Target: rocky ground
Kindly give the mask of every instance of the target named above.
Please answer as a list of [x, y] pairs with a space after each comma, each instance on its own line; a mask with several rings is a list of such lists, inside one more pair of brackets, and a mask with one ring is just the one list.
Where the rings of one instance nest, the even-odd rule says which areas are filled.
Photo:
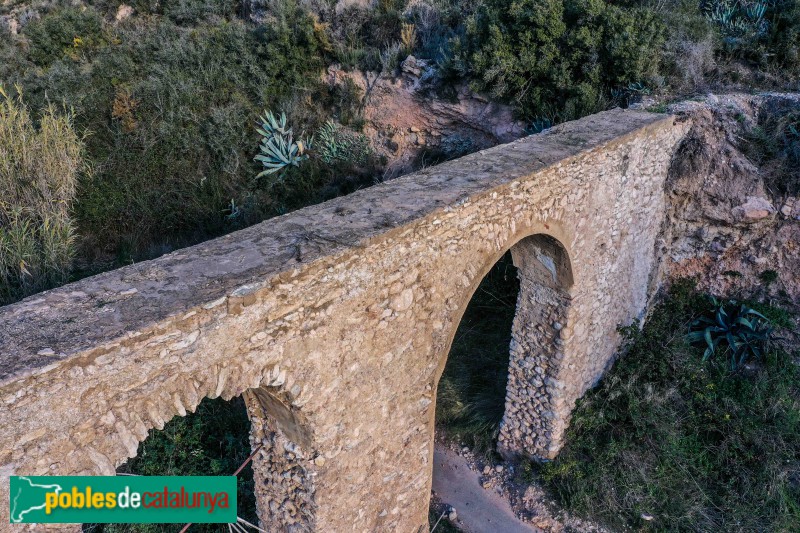
[[438, 72], [429, 62], [410, 56], [402, 62], [397, 76], [380, 75], [355, 71], [348, 72], [332, 66], [327, 72], [326, 81], [330, 84], [344, 84], [349, 80], [359, 87], [363, 95], [364, 134], [370, 139], [375, 150], [388, 160], [385, 178], [392, 178], [416, 169], [519, 138], [527, 134], [524, 123], [515, 119], [512, 107], [495, 103], [469, 90], [466, 84], [457, 85], [447, 96], [437, 94]]
[[[544, 490], [538, 482], [523, 479], [522, 472], [525, 466], [517, 462], [496, 461], [475, 453], [468, 447], [437, 437], [437, 450], [447, 451], [461, 457], [472, 472], [478, 476], [478, 480], [485, 491], [501, 497], [510, 504], [515, 516], [522, 522], [544, 531], [555, 533], [567, 532], [606, 533], [605, 529], [597, 525], [570, 515], [559, 508], [555, 502], [545, 494]], [[435, 492], [432, 496], [432, 506], [441, 512], [447, 511], [445, 518], [457, 526], [463, 527], [465, 531], [470, 531], [469, 526], [464, 523], [457, 507], [452, 507]]]
[[[800, 202], [797, 197], [780, 191], [765, 179], [771, 171], [769, 163], [758, 165], [745, 155], [746, 134], [759, 123], [763, 113], [779, 113], [786, 104], [800, 107], [800, 95], [710, 95], [701, 101], [680, 102], [667, 107], [668, 112], [692, 118], [693, 127], [676, 156], [667, 188], [670, 204], [670, 227], [665, 233], [663, 245], [667, 255], [666, 268], [670, 278], [690, 276], [698, 278], [700, 288], [716, 295], [764, 298], [797, 308], [800, 303]], [[778, 276], [771, 282], [769, 271], [774, 271]]]
[[[541, 530], [518, 518], [508, 501], [500, 491], [486, 489], [480, 484], [486, 480], [480, 473], [473, 470], [464, 455], [460, 454], [458, 448], [451, 449], [445, 446], [437, 446], [434, 451], [433, 490], [434, 496], [442, 505], [438, 514], [445, 517], [449, 523], [454, 525], [469, 533], [495, 533], [499, 531], [506, 533], [535, 533]], [[504, 469], [500, 464], [495, 468]]]

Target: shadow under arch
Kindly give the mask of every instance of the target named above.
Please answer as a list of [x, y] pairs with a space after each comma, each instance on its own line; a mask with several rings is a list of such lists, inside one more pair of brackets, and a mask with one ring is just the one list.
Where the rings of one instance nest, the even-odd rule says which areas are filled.
[[435, 377], [434, 388], [437, 392], [460, 323], [481, 282], [505, 253], [510, 252], [519, 280], [519, 288], [512, 326], [504, 411], [497, 441], [497, 449], [504, 457], [525, 456], [540, 459], [554, 458], [560, 446], [570, 409], [564, 399], [564, 387], [559, 378], [565, 359], [564, 333], [569, 325], [569, 313], [575, 280], [570, 254], [562, 240], [565, 234], [557, 226], [553, 232], [550, 224], [536, 231], [522, 232], [481, 268], [455, 316], [457, 320], [451, 324], [445, 354], [441, 359]]

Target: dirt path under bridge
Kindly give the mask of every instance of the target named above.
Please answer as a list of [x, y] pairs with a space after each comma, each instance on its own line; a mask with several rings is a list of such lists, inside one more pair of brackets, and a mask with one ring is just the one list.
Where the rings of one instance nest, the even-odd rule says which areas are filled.
[[543, 531], [518, 519], [514, 514], [509, 503], [499, 494], [486, 490], [481, 486], [478, 473], [472, 470], [465, 459], [450, 449], [437, 445], [434, 451], [433, 490], [441, 501], [455, 508], [458, 518], [458, 526], [467, 533], [535, 533]]

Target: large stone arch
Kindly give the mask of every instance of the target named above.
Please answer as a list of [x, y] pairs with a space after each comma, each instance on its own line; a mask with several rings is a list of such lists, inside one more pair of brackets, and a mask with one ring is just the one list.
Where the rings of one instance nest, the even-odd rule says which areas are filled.
[[[525, 418], [508, 416], [504, 439], [511, 451], [546, 456], [554, 452], [573, 403], [601, 375], [617, 348], [616, 326], [643, 315], [657, 263], [657, 237], [665, 216], [664, 183], [671, 155], [687, 127], [666, 116], [618, 110], [594, 116], [302, 210], [160, 258], [115, 270], [0, 308], [0, 454], [0, 475], [109, 474], [133, 452], [148, 430], [197, 405], [203, 397], [230, 397], [245, 393], [254, 425], [253, 440], [294, 455], [256, 457], [256, 468], [265, 488], [258, 507], [261, 520], [278, 528], [357, 532], [425, 530], [432, 468], [435, 389], [455, 331], [470, 297], [488, 270], [506, 250], [531, 235], [549, 234], [568, 251], [573, 279], [560, 337], [565, 358], [547, 378], [549, 426], [516, 436], [514, 422]], [[520, 245], [514, 257], [529, 274], [531, 302], [548, 287], [531, 258], [548, 250], [557, 265], [551, 244], [539, 238]], [[268, 496], [277, 469], [297, 478], [298, 499]], [[536, 337], [521, 320], [516, 337], [522, 363], [551, 336]], [[8, 483], [0, 483], [0, 521], [8, 523]], [[519, 374], [520, 386], [536, 385], [530, 375]]]
[[560, 221], [550, 220], [536, 225], [537, 230], [523, 230], [512, 236], [509, 243], [485, 254], [487, 258], [478, 269], [468, 266], [460, 275], [473, 278], [449, 324], [448, 340], [438, 351], [439, 363], [435, 376], [433, 388], [437, 390], [457, 330], [467, 306], [486, 274], [505, 253], [510, 250], [520, 284], [512, 330], [505, 408], [498, 439], [498, 451], [508, 457], [519, 455], [541, 459], [551, 458], [559, 448], [565, 425], [560, 421], [568, 419], [569, 412], [562, 400], [563, 386], [559, 380], [569, 359], [561, 331], [572, 331], [569, 312], [574, 279], [569, 251], [555, 235], [567, 236]]

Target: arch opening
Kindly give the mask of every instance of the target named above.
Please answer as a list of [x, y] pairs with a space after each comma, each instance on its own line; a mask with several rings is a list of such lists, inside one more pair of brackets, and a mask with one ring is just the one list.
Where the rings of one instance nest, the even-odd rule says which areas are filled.
[[[251, 454], [250, 438], [251, 424], [243, 395], [226, 400], [222, 398], [204, 398], [193, 412], [187, 412], [185, 416], [175, 416], [164, 424], [163, 429], [152, 428], [145, 439], [139, 443], [137, 454], [117, 468], [117, 475], [182, 476], [216, 476], [231, 475]], [[257, 525], [253, 469], [249, 463], [237, 476], [237, 516]], [[182, 526], [174, 524], [83, 524], [84, 533], [125, 533], [154, 532], [173, 533]], [[228, 531], [227, 524], [193, 524], [191, 532], [214, 533]]]
[[467, 306], [455, 334], [446, 363], [438, 384], [436, 406], [436, 428], [437, 436], [467, 445], [482, 453], [488, 452], [494, 448], [505, 409], [506, 386], [508, 378], [509, 346], [519, 289], [518, 275], [510, 251], [504, 254], [484, 277]]
[[[246, 531], [258, 531], [257, 526], [272, 531], [305, 531], [313, 529], [313, 477], [306, 468], [312, 446], [311, 437], [302, 416], [292, 404], [290, 395], [279, 387], [259, 386], [232, 398], [204, 398], [193, 412], [175, 416], [164, 424], [162, 429], [153, 428], [139, 444], [137, 454], [117, 468], [117, 475], [197, 476], [230, 476], [242, 467], [237, 476], [237, 516], [254, 527], [241, 522], [239, 526]], [[83, 531], [87, 533], [132, 533], [175, 532], [177, 524], [83, 524]], [[228, 532], [228, 524], [192, 524], [190, 532]]]
[[574, 281], [569, 254], [560, 241], [550, 235], [539, 233], [524, 238], [514, 244], [488, 272], [471, 296], [453, 339], [437, 388], [436, 430], [438, 435], [452, 437], [483, 452], [496, 451], [507, 458], [519, 455], [540, 459], [550, 458], [557, 452], [568, 414], [563, 412], [563, 387], [559, 380], [567, 336], [571, 291]]
[[[571, 295], [574, 279], [568, 252], [556, 238], [545, 234], [535, 234], [519, 240], [490, 268], [471, 296], [454, 335], [436, 389], [435, 434], [445, 445], [470, 446], [474, 454], [485, 456], [490, 464], [499, 456], [506, 459], [524, 456], [536, 459], [549, 459], [557, 453], [568, 416], [560, 374], [565, 352]], [[431, 525], [450, 509], [448, 503], [459, 500], [466, 479], [457, 459], [446, 449], [438, 446], [434, 453], [432, 496], [428, 512]]]

